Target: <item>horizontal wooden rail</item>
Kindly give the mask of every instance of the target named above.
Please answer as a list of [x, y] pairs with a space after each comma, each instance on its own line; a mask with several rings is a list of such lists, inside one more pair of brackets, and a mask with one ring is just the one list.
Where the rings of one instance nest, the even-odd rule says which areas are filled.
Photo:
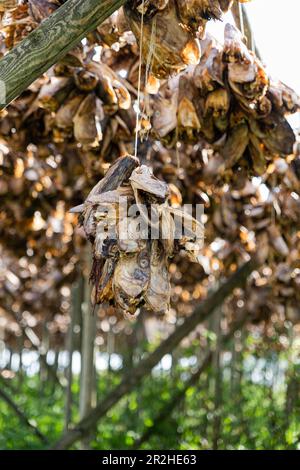
[[17, 97], [35, 80], [39, 77], [60, 59], [91, 31], [109, 17], [112, 13], [125, 4], [126, 0], [69, 0], [46, 19], [31, 33], [21, 42], [0, 60], [0, 109], [5, 108], [11, 101]]

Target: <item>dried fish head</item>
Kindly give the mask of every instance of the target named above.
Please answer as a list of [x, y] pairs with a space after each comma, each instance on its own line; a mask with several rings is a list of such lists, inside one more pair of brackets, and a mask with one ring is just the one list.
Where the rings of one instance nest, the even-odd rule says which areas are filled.
[[126, 216], [119, 221], [118, 228], [118, 245], [120, 250], [126, 253], [135, 253], [140, 251], [145, 250], [147, 242], [140, 230], [142, 230], [140, 217], [128, 217]]
[[288, 155], [292, 153], [294, 144], [296, 140], [294, 132], [287, 120], [283, 117], [274, 112], [273, 112], [259, 122], [259, 126], [263, 133], [263, 142], [268, 150], [273, 154], [284, 155]]
[[90, 93], [81, 103], [73, 119], [74, 129], [74, 136], [77, 141], [87, 148], [91, 148], [99, 146], [103, 136], [102, 137], [101, 121], [103, 120], [104, 116], [102, 105], [101, 101], [96, 96], [94, 93]]
[[83, 68], [82, 69], [76, 70], [74, 74], [74, 78], [76, 86], [81, 90], [85, 92], [89, 92], [94, 90], [96, 87], [98, 83], [98, 77], [93, 73]]
[[228, 64], [228, 78], [231, 88], [238, 99], [250, 107], [250, 104], [256, 100], [261, 100], [265, 95], [269, 84], [269, 80], [266, 71], [256, 58], [253, 58], [253, 63], [236, 63]]
[[145, 304], [146, 308], [150, 309], [158, 313], [165, 313], [169, 310], [170, 302], [171, 287], [170, 284], [169, 267], [167, 259], [163, 249], [159, 246], [159, 242], [156, 240], [151, 243], [150, 273], [150, 280], [147, 288], [144, 294]]
[[248, 126], [246, 122], [242, 122], [231, 128], [228, 134], [226, 142], [224, 146], [221, 151], [222, 156], [224, 157], [225, 163], [226, 168], [230, 168], [241, 159], [248, 145], [249, 139], [249, 133]]
[[104, 207], [101, 213], [98, 208], [94, 214], [94, 218], [96, 225], [95, 237], [94, 244], [94, 255], [96, 258], [107, 257], [110, 252], [107, 251], [111, 244], [111, 242], [116, 240], [117, 235], [116, 231], [116, 227], [118, 222], [117, 217], [117, 211], [115, 206], [111, 204], [111, 207]]
[[252, 133], [250, 133], [249, 136], [249, 149], [253, 164], [254, 171], [255, 171], [257, 175], [261, 175], [265, 172], [267, 164], [263, 143]]
[[194, 72], [194, 83], [196, 87], [200, 89], [201, 95], [205, 96], [208, 92], [212, 91], [220, 86], [224, 86], [223, 74], [224, 70], [224, 65], [222, 59], [222, 53], [220, 48], [211, 44], [211, 47], [208, 47], [207, 54], [202, 57], [199, 64], [195, 67]]
[[98, 278], [94, 276], [92, 280], [94, 285], [92, 292], [92, 300], [91, 298], [93, 304], [97, 304], [112, 300], [113, 298], [113, 293], [112, 282], [115, 268], [116, 264], [116, 260], [112, 258], [105, 259], [104, 265]]
[[218, 88], [220, 89], [215, 90], [208, 94], [205, 103], [205, 114], [212, 114], [214, 118], [218, 118], [227, 115], [230, 105], [230, 98], [229, 94], [227, 90], [223, 88]]
[[55, 118], [55, 123], [58, 128], [62, 129], [66, 129], [73, 130], [73, 119], [81, 103], [84, 98], [84, 95], [76, 94], [68, 97], [60, 107], [56, 113]]
[[171, 98], [164, 98], [160, 96], [154, 98], [154, 105], [152, 121], [153, 128], [156, 134], [161, 138], [165, 137], [177, 127], [177, 119], [178, 97], [178, 91], [171, 94]]
[[28, 0], [29, 10], [30, 13], [33, 19], [38, 23], [42, 21], [49, 16], [64, 3], [64, 0]]
[[228, 23], [225, 26], [224, 35], [224, 39], [223, 60], [226, 62], [232, 63], [236, 62], [241, 63], [251, 63], [253, 59], [252, 55], [243, 41], [242, 33], [233, 25]]
[[113, 279], [113, 288], [116, 304], [122, 309], [132, 314], [134, 314], [136, 310], [142, 301], [142, 295], [149, 283], [150, 277], [150, 254], [147, 249], [138, 253], [130, 254], [132, 255], [125, 254], [121, 256], [116, 266]]
[[142, 53], [143, 59], [151, 61], [151, 73], [158, 78], [166, 78], [183, 70], [187, 65], [197, 63], [200, 58], [200, 47], [198, 42], [189, 32], [184, 30], [180, 25], [175, 6], [174, 0], [169, 0], [165, 8], [155, 12], [154, 16], [150, 15], [150, 18], [145, 18], [142, 35], [140, 30], [141, 24], [141, 19], [136, 14], [130, 5], [125, 6], [125, 11], [129, 21], [131, 29], [139, 44], [141, 41]]
[[287, 113], [293, 113], [297, 112], [300, 108], [300, 98], [295, 91], [283, 83], [279, 81], [274, 82], [272, 79], [268, 91], [268, 95], [277, 112], [281, 114], [284, 112]]
[[139, 159], [131, 155], [124, 155], [116, 160], [109, 168], [107, 172], [104, 177], [98, 182], [90, 192], [87, 198], [89, 200], [93, 196], [113, 190], [114, 190], [128, 181], [130, 176], [135, 168], [139, 165]]
[[117, 80], [113, 80], [112, 85], [114, 89], [117, 96], [119, 108], [122, 109], [128, 110], [130, 108], [131, 104], [131, 97], [127, 89], [121, 82]]
[[206, 24], [208, 20], [212, 19], [216, 20], [220, 20], [222, 16], [222, 12], [218, 0], [176, 0], [178, 11], [179, 16], [180, 20], [184, 27], [195, 33], [200, 29], [202, 33], [204, 33]]
[[17, 7], [18, 3], [18, 0], [0, 0], [0, 12], [3, 12], [12, 10]]
[[184, 140], [186, 134], [189, 141], [193, 141], [197, 138], [197, 134], [201, 128], [201, 125], [195, 108], [193, 102], [186, 97], [183, 97], [179, 103], [178, 106], [177, 118], [178, 122], [178, 132], [180, 137]]
[[164, 205], [159, 206], [160, 221], [161, 237], [161, 242], [164, 248], [164, 250], [167, 256], [172, 256], [174, 250], [175, 228], [175, 223], [173, 217], [167, 204], [162, 204]]
[[174, 216], [175, 236], [178, 241], [179, 247], [184, 247], [188, 243], [194, 243], [202, 247], [204, 238], [204, 230], [203, 225], [200, 221], [196, 219], [188, 212], [180, 208], [169, 207], [169, 212]]
[[60, 106], [68, 96], [71, 91], [73, 87], [72, 80], [67, 77], [51, 77], [48, 83], [42, 86], [37, 97], [36, 101], [36, 105], [49, 111], [57, 111]]
[[117, 108], [124, 109], [129, 109], [131, 105], [131, 97], [129, 92], [126, 87], [122, 82], [120, 78], [108, 65], [103, 63], [98, 63], [93, 61], [88, 64], [87, 70], [96, 76], [99, 82], [98, 86], [96, 91], [99, 97], [103, 102], [105, 106], [106, 111], [110, 112], [116, 111]]
[[168, 185], [164, 182], [160, 180], [153, 175], [153, 171], [145, 165], [141, 165], [141, 166], [135, 169], [132, 173], [129, 179], [130, 183], [134, 190], [141, 190], [145, 192], [155, 196], [163, 201], [165, 200], [169, 193]]

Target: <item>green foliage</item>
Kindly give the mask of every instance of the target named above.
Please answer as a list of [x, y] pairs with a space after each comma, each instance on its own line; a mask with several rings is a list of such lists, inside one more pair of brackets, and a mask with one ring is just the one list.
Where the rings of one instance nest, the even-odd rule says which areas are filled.
[[[244, 353], [239, 353], [234, 362], [224, 360], [221, 373], [222, 379], [221, 407], [215, 408], [215, 385], [216, 371], [212, 366], [201, 376], [197, 385], [187, 389], [184, 399], [178, 402], [165, 420], [157, 423], [156, 418], [160, 412], [184, 386], [185, 382], [189, 376], [189, 367], [183, 367], [180, 362], [170, 371], [156, 370], [135, 391], [121, 400], [115, 407], [111, 409], [92, 434], [91, 447], [95, 449], [128, 449], [136, 447], [135, 443], [147, 429], [154, 432], [140, 447], [146, 449], [211, 449], [215, 443], [219, 449], [300, 449], [300, 369], [296, 361], [287, 361], [287, 352], [264, 352], [261, 357], [253, 356], [248, 349], [253, 343], [253, 338], [246, 338]], [[8, 381], [10, 385], [3, 385], [6, 391], [26, 415], [48, 439], [49, 443], [53, 443], [61, 435], [64, 426], [65, 392], [58, 384], [54, 385], [51, 381], [41, 382], [38, 375], [29, 378], [24, 375]], [[4, 401], [0, 398], [0, 449], [38, 449], [46, 447], [31, 430], [24, 425]], [[122, 371], [100, 373], [97, 378], [97, 397], [99, 401], [119, 383]], [[79, 378], [75, 376], [72, 388], [73, 396], [72, 417], [74, 422], [78, 420]], [[215, 428], [219, 418], [221, 426]], [[75, 444], [75, 448], [80, 448], [80, 444]]]

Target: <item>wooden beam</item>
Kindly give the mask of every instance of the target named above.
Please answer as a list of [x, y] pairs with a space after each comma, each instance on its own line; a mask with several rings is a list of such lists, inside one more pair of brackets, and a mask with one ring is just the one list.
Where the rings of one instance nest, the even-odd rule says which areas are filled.
[[68, 0], [48, 18], [41, 23], [32, 33], [8, 53], [0, 62], [0, 100], [0, 109], [6, 107], [11, 101], [17, 97], [35, 80], [39, 77], [60, 59], [91, 31], [109, 17], [112, 13], [125, 4], [126, 0]]

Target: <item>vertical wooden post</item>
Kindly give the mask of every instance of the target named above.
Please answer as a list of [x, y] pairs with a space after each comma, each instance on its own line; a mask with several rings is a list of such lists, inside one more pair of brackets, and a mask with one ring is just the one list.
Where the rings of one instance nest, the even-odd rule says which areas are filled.
[[75, 346], [76, 327], [81, 314], [81, 306], [83, 298], [83, 281], [81, 276], [76, 283], [72, 287], [71, 298], [70, 321], [68, 333], [67, 338], [67, 343], [66, 348], [68, 352], [68, 365], [66, 374], [67, 384], [66, 392], [65, 415], [65, 430], [67, 430], [72, 420], [72, 388], [73, 376], [72, 372], [73, 358], [73, 354]]
[[[96, 331], [96, 318], [92, 311], [90, 297], [91, 299], [91, 291], [88, 276], [91, 256], [89, 247], [86, 247], [85, 254], [84, 298], [84, 301], [82, 305], [82, 337], [81, 360], [80, 394], [79, 401], [79, 407], [80, 419], [85, 418], [89, 413], [92, 407], [94, 376], [94, 347]], [[89, 436], [82, 441], [82, 448], [87, 449], [89, 441]]]
[[219, 446], [219, 442], [221, 431], [221, 416], [222, 394], [222, 366], [221, 362], [222, 334], [221, 321], [222, 323], [222, 305], [214, 312], [214, 331], [216, 335], [216, 341], [215, 350], [213, 354], [214, 387], [214, 414], [213, 425], [212, 446], [213, 450], [218, 450]]
[[[49, 341], [50, 343], [49, 332], [47, 322], [46, 320], [43, 324], [42, 331], [42, 336], [40, 348], [40, 354], [39, 358], [40, 372], [41, 385], [45, 384], [48, 381], [49, 375], [48, 373], [49, 369], [46, 365], [46, 358], [47, 352], [49, 349]], [[44, 360], [41, 360], [41, 356], [43, 356]]]

